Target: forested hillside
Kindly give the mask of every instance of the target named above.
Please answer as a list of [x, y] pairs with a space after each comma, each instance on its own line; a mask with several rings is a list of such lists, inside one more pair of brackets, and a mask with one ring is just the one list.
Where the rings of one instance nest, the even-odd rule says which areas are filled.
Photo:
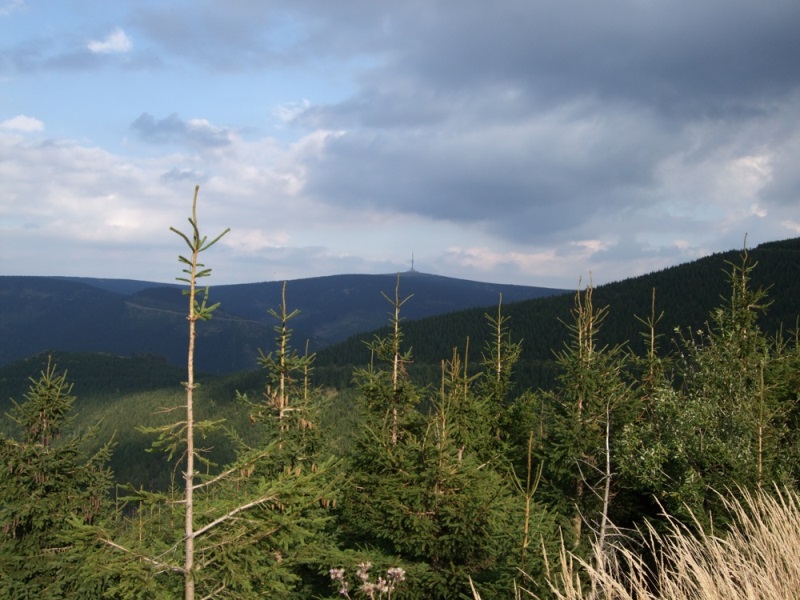
[[[181, 365], [185, 356], [185, 320], [182, 291], [179, 286], [138, 281], [88, 278], [1, 276], [0, 297], [5, 310], [0, 315], [0, 336], [7, 342], [0, 347], [0, 365], [47, 351], [104, 352], [124, 356], [143, 354], [161, 356], [174, 365]], [[343, 340], [357, 333], [376, 329], [385, 322], [385, 309], [381, 292], [394, 286], [395, 275], [340, 275], [289, 281], [289, 294], [300, 311], [295, 325], [298, 338], [308, 342], [312, 351]], [[280, 302], [283, 282], [264, 282], [215, 287], [214, 298], [223, 305], [210, 323], [198, 333], [206, 342], [198, 346], [196, 360], [199, 368], [207, 372], [224, 373], [256, 368], [257, 351], [271, 335], [268, 310]], [[538, 298], [561, 292], [550, 288], [482, 283], [424, 274], [412, 270], [403, 275], [405, 290], [416, 295], [414, 304], [408, 307], [408, 317], [418, 318], [492, 304], [500, 293], [512, 300]]]
[[[725, 275], [730, 263], [739, 260], [740, 250], [731, 250], [656, 272], [597, 287], [594, 291], [595, 305], [608, 307], [608, 314], [597, 341], [602, 344], [628, 344], [634, 352], [641, 353], [645, 348], [641, 322], [637, 318], [646, 318], [652, 311], [654, 298], [656, 311], [663, 314], [656, 331], [666, 339], [661, 351], [670, 350], [675, 327], [706, 328], [710, 311], [728, 292]], [[528, 301], [514, 302], [503, 296], [503, 313], [508, 317], [511, 337], [521, 343], [522, 358], [517, 368], [517, 377], [522, 388], [548, 386], [554, 383], [552, 366], [555, 352], [561, 348], [566, 338], [563, 322], [568, 317], [575, 298], [574, 292]], [[800, 305], [800, 237], [788, 240], [765, 243], [748, 251], [751, 260], [759, 266], [753, 271], [753, 285], [769, 290], [769, 310], [758, 316], [759, 326], [767, 333], [796, 329]], [[418, 320], [408, 320], [404, 325], [406, 344], [414, 349], [415, 363], [419, 371], [437, 373], [441, 359], [450, 355], [456, 346], [463, 352], [467, 338], [476, 353], [486, 342], [490, 333], [484, 326], [486, 309], [480, 308]], [[322, 382], [343, 384], [350, 365], [366, 364], [370, 356], [363, 350], [371, 335], [356, 335], [346, 342], [319, 352], [317, 364], [324, 376]], [[378, 335], [385, 335], [387, 329], [378, 330]], [[583, 279], [581, 286], [591, 283]]]
[[[210, 269], [199, 269], [199, 255], [218, 241], [199, 234], [194, 211], [180, 261], [189, 294], [183, 297], [188, 360], [181, 372], [153, 356], [44, 355], [2, 370], [0, 382], [13, 395], [0, 436], [0, 597], [141, 598], [512, 598], [526, 588], [541, 598], [592, 597], [608, 576], [623, 582], [635, 569], [613, 570], [617, 558], [670, 576], [683, 571], [666, 553], [637, 559], [658, 536], [704, 535], [710, 528], [722, 539], [747, 518], [735, 506], [777, 507], [777, 514], [791, 514], [800, 473], [800, 347], [796, 330], [797, 240], [714, 256], [690, 265], [595, 289], [584, 284], [572, 295], [418, 321], [404, 320], [413, 301], [402, 276], [382, 292], [388, 327], [353, 344], [353, 359], [337, 348], [340, 364], [308, 351], [292, 328], [301, 318], [283, 285], [278, 302], [269, 308], [272, 342], [262, 340], [258, 371], [222, 378], [195, 373], [194, 356], [207, 341], [200, 333], [219, 317], [213, 285], [208, 302], [202, 290]], [[549, 386], [523, 387], [515, 378], [534, 360], [548, 361]], [[315, 385], [315, 370], [348, 369], [352, 388], [338, 391]], [[737, 563], [730, 579], [750, 589], [764, 583], [747, 570], [759, 566], [759, 559]], [[636, 579], [637, 597], [660, 593], [665, 579], [649, 575]], [[733, 537], [729, 549], [754, 547], [763, 541]]]

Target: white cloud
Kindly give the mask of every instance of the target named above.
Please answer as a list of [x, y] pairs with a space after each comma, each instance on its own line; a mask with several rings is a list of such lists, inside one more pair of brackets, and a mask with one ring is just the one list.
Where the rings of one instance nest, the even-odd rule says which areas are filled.
[[10, 119], [3, 121], [0, 126], [5, 129], [27, 132], [43, 131], [45, 127], [43, 122], [35, 118], [24, 115], [18, 115]]
[[128, 52], [132, 47], [132, 41], [122, 29], [118, 27], [102, 41], [90, 40], [87, 44], [87, 48], [92, 52], [102, 54]]
[[0, 3], [0, 17], [4, 17], [24, 7], [26, 3], [22, 0], [7, 0], [4, 2]]
[[223, 244], [233, 249], [238, 253], [245, 254], [256, 254], [266, 249], [273, 248], [281, 248], [286, 246], [289, 242], [291, 236], [286, 232], [279, 231], [271, 233], [257, 228], [241, 228], [237, 228], [235, 236], [228, 236], [223, 240]]
[[[215, 276], [233, 281], [350, 271], [406, 269], [413, 250], [419, 271], [483, 280], [572, 287], [581, 274], [605, 281], [660, 268], [711, 251], [740, 247], [745, 231], [755, 243], [800, 231], [800, 78], [794, 61], [800, 42], [791, 26], [800, 3], [778, 2], [765, 9], [746, 0], [712, 0], [689, 21], [672, 10], [675, 0], [624, 10], [624, 1], [607, 10], [585, 0], [565, 12], [518, 0], [487, 8], [474, 0], [455, 13], [443, 0], [426, 0], [425, 19], [419, 19], [419, 3], [351, 3], [346, 6], [267, 2], [200, 2], [185, 20], [177, 3], [149, 3], [130, 12], [110, 8], [46, 21], [24, 8], [13, 19], [29, 17], [30, 33], [6, 41], [5, 95], [20, 107], [0, 118], [0, 163], [3, 263], [23, 272], [77, 270], [81, 252], [89, 258], [80, 268], [115, 273], [123, 252], [149, 256], [144, 278], [173, 266], [172, 250], [156, 257], [149, 244], [173, 247], [166, 227], [185, 223], [185, 202], [200, 182], [203, 222], [211, 232], [232, 227], [214, 258]], [[30, 108], [24, 97], [36, 84], [45, 96], [58, 92], [57, 114]], [[82, 85], [62, 86], [52, 72], [80, 75]], [[47, 136], [22, 133], [43, 130], [41, 121], [15, 113], [26, 109], [47, 123]], [[48, 260], [28, 260], [17, 248], [44, 253]], [[107, 69], [107, 58], [123, 58], [121, 69]], [[81, 142], [60, 142], [58, 131], [69, 132]], [[134, 135], [120, 144], [126, 122]]]
[[[170, 225], [184, 229], [192, 195], [192, 183], [180, 177], [163, 177], [164, 171], [180, 174], [212, 171], [201, 187], [202, 228], [214, 234], [229, 226], [232, 230], [213, 259], [215, 283], [229, 283], [307, 274], [308, 263], [314, 263], [318, 275], [338, 272], [337, 259], [325, 248], [331, 241], [319, 235], [312, 250], [293, 241], [293, 233], [310, 227], [319, 232], [331, 227], [330, 218], [291, 191], [289, 182], [296, 149], [277, 146], [269, 139], [248, 143], [234, 138], [231, 146], [208, 162], [196, 154], [162, 153], [150, 158], [130, 158], [78, 142], [62, 140], [36, 141], [7, 133], [0, 136], [0, 155], [9, 158], [0, 162], [0, 176], [5, 188], [0, 200], [0, 234], [4, 258], [1, 272], [31, 274], [86, 274], [92, 276], [118, 272], [122, 276], [169, 282], [178, 269], [175, 256], [182, 248], [169, 231]], [[318, 265], [320, 255], [331, 256]], [[126, 262], [123, 271], [119, 270], [120, 261]]]
[[511, 250], [497, 251], [487, 247], [449, 247], [443, 260], [449, 272], [466, 268], [481, 273], [476, 277], [488, 281], [506, 278], [533, 285], [564, 285], [563, 280], [559, 282], [552, 278], [554, 274], [567, 275], [567, 278], [590, 272], [594, 255], [607, 248], [609, 244], [598, 241], [565, 242], [561, 247], [542, 248], [529, 251]]
[[794, 234], [800, 234], [800, 223], [793, 221], [789, 220], [785, 220], [780, 224]]
[[284, 103], [278, 106], [273, 109], [273, 115], [280, 121], [286, 123], [290, 122], [310, 108], [311, 105], [308, 99], [304, 99], [300, 101], [293, 101]]

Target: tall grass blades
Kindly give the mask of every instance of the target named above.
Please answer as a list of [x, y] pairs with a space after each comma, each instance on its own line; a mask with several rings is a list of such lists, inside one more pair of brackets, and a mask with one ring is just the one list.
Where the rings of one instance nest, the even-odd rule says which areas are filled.
[[732, 518], [732, 525], [726, 533], [718, 535], [702, 528], [696, 534], [675, 519], [670, 517], [667, 533], [661, 535], [651, 527], [644, 531], [643, 549], [639, 552], [617, 545], [604, 560], [597, 560], [600, 549], [595, 547], [595, 560], [584, 560], [565, 550], [561, 554], [560, 564], [548, 581], [553, 597], [563, 600], [766, 600], [800, 598], [800, 498], [795, 491], [777, 490], [772, 494], [762, 491], [752, 493], [740, 490], [736, 500], [730, 495], [721, 497]]

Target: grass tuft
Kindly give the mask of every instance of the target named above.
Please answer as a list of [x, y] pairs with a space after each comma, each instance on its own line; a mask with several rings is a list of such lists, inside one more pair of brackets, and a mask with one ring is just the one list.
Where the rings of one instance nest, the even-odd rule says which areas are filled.
[[595, 547], [592, 560], [584, 560], [562, 548], [559, 564], [547, 582], [554, 597], [560, 600], [768, 600], [800, 597], [800, 499], [795, 491], [777, 490], [772, 494], [762, 491], [753, 493], [740, 490], [738, 500], [726, 495], [723, 500], [732, 518], [732, 526], [720, 536], [696, 526], [698, 533], [670, 516], [666, 533], [659, 533], [649, 526], [642, 532], [643, 546], [637, 551], [620, 545], [612, 546], [599, 561], [601, 548]]

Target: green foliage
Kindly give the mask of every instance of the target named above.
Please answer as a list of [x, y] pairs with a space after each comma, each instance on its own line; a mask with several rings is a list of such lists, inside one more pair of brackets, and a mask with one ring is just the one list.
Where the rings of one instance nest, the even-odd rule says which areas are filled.
[[[373, 563], [401, 565], [409, 574], [398, 598], [456, 598], [469, 593], [470, 577], [486, 593], [510, 592], [522, 541], [521, 526], [525, 518], [526, 504], [517, 496], [504, 459], [498, 448], [492, 424], [500, 421], [490, 411], [501, 414], [505, 406], [494, 397], [477, 393], [480, 374], [469, 376], [466, 363], [455, 350], [451, 360], [442, 363], [442, 381], [439, 391], [420, 391], [411, 381], [406, 367], [411, 364], [411, 352], [403, 349], [399, 310], [403, 302], [396, 288], [392, 306], [390, 335], [369, 345], [381, 362], [359, 373], [366, 425], [347, 455], [346, 468], [348, 475], [337, 519], [343, 542], [350, 548], [364, 548]], [[544, 509], [536, 505], [534, 534], [551, 534]], [[500, 344], [501, 384], [513, 361], [506, 362], [505, 346]], [[496, 323], [502, 328], [504, 323], [499, 315]], [[495, 380], [489, 389], [498, 391]]]
[[[706, 256], [698, 260], [644, 275], [595, 287], [594, 299], [597, 306], [612, 307], [599, 333], [601, 345], [628, 346], [637, 356], [646, 354], [645, 340], [640, 336], [640, 324], [632, 316], [650, 314], [652, 289], [657, 289], [659, 303], [663, 308], [663, 317], [658, 324], [660, 333], [671, 333], [675, 327], [694, 330], [703, 328], [710, 308], [716, 305], [721, 295], [726, 295], [726, 282], [718, 275], [728, 262], [738, 260], [738, 250]], [[523, 360], [516, 365], [514, 395], [522, 395], [526, 390], [552, 389], [556, 383], [553, 351], [561, 347], [567, 338], [565, 329], [559, 320], [572, 309], [574, 294], [566, 293], [554, 296], [506, 303], [502, 312], [511, 319], [516, 334], [521, 336]], [[440, 360], [451, 355], [452, 348], [469, 336], [473, 347], [482, 349], [494, 336], [483, 327], [487, 308], [475, 308], [444, 315], [410, 320], [403, 325], [406, 344], [414, 348], [415, 372], [421, 385], [438, 383]], [[774, 284], [779, 290], [768, 313], [760, 315], [759, 324], [763, 331], [776, 331], [782, 326], [793, 327], [797, 314], [797, 299], [800, 295], [800, 261], [798, 257], [800, 238], [762, 244], [748, 253], [760, 266], [753, 274], [753, 286], [766, 288]], [[362, 365], [366, 363], [363, 352], [364, 335], [352, 337], [347, 343], [318, 350], [317, 371], [321, 377], [331, 365]], [[376, 334], [382, 336], [389, 334], [387, 328]], [[663, 344], [662, 351], [669, 350], [668, 344]]]
[[[774, 483], [796, 486], [800, 476], [800, 329], [763, 334], [769, 303], [750, 252], [727, 264], [728, 293], [702, 324], [688, 319], [677, 328], [673, 345], [664, 342], [677, 314], [686, 314], [674, 289], [659, 290], [660, 311], [652, 286], [635, 304], [614, 285], [576, 293], [567, 323], [541, 324], [515, 304], [459, 322], [475, 331], [460, 349], [451, 342], [459, 327], [443, 332], [434, 321], [406, 324], [399, 276], [389, 301], [389, 326], [361, 348], [353, 386], [343, 392], [315, 387], [318, 355], [292, 349], [292, 327], [304, 317], [287, 307], [285, 283], [278, 306], [265, 312], [276, 321], [274, 349], [257, 353], [261, 372], [196, 381], [193, 362], [198, 320], [207, 325], [217, 307], [196, 281], [210, 274], [197, 257], [222, 237], [208, 242], [197, 226], [195, 195], [189, 235], [176, 231], [192, 252], [179, 258], [188, 284], [189, 349], [184, 394], [174, 385], [175, 375], [153, 358], [136, 359], [152, 380], [140, 382], [123, 358], [87, 356], [76, 372], [88, 392], [79, 405], [104, 422], [90, 429], [87, 417], [75, 419], [73, 389], [49, 362], [0, 428], [0, 595], [4, 597], [79, 598], [274, 597], [295, 598], [324, 597], [334, 591], [349, 597], [438, 598], [510, 597], [519, 581], [546, 598], [545, 577], [563, 541], [598, 571], [604, 570], [615, 522], [632, 528], [650, 522], [656, 535], [676, 522], [658, 521], [664, 508], [684, 519], [680, 527], [726, 526], [719, 490], [770, 492]], [[109, 464], [134, 463], [140, 486], [116, 486], [111, 503]], [[129, 423], [155, 437], [149, 461], [142, 460]], [[326, 375], [341, 383], [350, 368], [335, 363]], [[558, 349], [551, 356], [527, 355], [532, 343]], [[570, 298], [551, 298], [549, 307], [566, 315]], [[470, 344], [483, 349], [477, 369], [469, 365]], [[99, 441], [119, 430], [117, 450]], [[776, 256], [792, 249], [777, 244], [763, 249]], [[422, 362], [409, 348], [410, 339], [428, 356]], [[542, 386], [519, 385], [535, 371]], [[389, 572], [397, 576], [395, 589], [383, 591]], [[514, 341], [510, 318], [526, 338]], [[616, 298], [614, 317], [604, 302]], [[618, 336], [630, 330], [631, 344]]]
[[[498, 303], [496, 315], [485, 314], [490, 336], [485, 344], [481, 362], [483, 369], [481, 378], [477, 382], [475, 398], [469, 405], [474, 407], [474, 414], [470, 416], [473, 423], [486, 423], [485, 439], [493, 439], [495, 449], [502, 436], [502, 419], [512, 398], [514, 387], [513, 376], [522, 352], [522, 341], [512, 342], [508, 324], [510, 317], [502, 313], [502, 295]], [[465, 380], [464, 385], [465, 392], [468, 386]], [[466, 377], [466, 360], [464, 368]]]
[[544, 467], [544, 481], [551, 500], [558, 504], [560, 512], [571, 521], [571, 540], [575, 547], [586, 541], [582, 525], [588, 522], [599, 527], [608, 509], [600, 491], [612, 474], [605, 469], [609, 451], [607, 442], [611, 431], [616, 433], [634, 410], [626, 375], [627, 357], [620, 346], [598, 346], [598, 333], [608, 313], [608, 307], [594, 308], [592, 287], [588, 285], [583, 294], [579, 291], [575, 296], [575, 305], [572, 311], [573, 321], [566, 323], [570, 341], [555, 355], [559, 373], [557, 387], [538, 396], [541, 407], [533, 408], [541, 417], [540, 436], [535, 443], [537, 455]]
[[388, 437], [392, 446], [397, 445], [403, 429], [417, 419], [416, 407], [420, 400], [418, 391], [409, 378], [408, 366], [412, 361], [411, 350], [402, 351], [403, 335], [401, 327], [400, 309], [412, 296], [400, 299], [400, 277], [398, 274], [393, 299], [381, 292], [394, 309], [389, 313], [391, 333], [384, 337], [376, 337], [367, 345], [371, 354], [369, 367], [355, 370], [354, 379], [362, 393], [368, 418], [367, 426], [373, 429], [382, 438]]
[[[189, 345], [186, 390], [186, 419], [145, 430], [158, 434], [153, 449], [166, 451], [168, 461], [180, 456], [183, 466], [185, 491], [176, 498], [174, 492], [162, 494], [139, 491], [127, 499], [137, 505], [136, 516], [121, 523], [118, 534], [123, 543], [104, 540], [150, 570], [149, 580], [156, 579], [163, 594], [182, 589], [187, 600], [199, 594], [205, 597], [220, 595], [232, 598], [260, 598], [265, 591], [287, 597], [305, 597], [304, 584], [300, 572], [312, 563], [322, 541], [321, 533], [327, 521], [325, 509], [333, 495], [335, 476], [332, 462], [315, 456], [306, 431], [317, 427], [305, 409], [310, 402], [307, 385], [302, 402], [294, 402], [294, 374], [302, 369], [307, 383], [311, 357], [300, 358], [291, 350], [288, 320], [296, 314], [286, 311], [285, 292], [280, 312], [271, 311], [281, 322], [276, 329], [278, 350], [260, 358], [268, 373], [266, 405], [255, 406], [250, 420], [259, 425], [267, 425], [257, 448], [230, 430], [237, 452], [236, 460], [222, 468], [205, 459], [197, 441], [219, 428], [222, 421], [196, 419], [194, 409], [195, 387], [193, 364], [196, 322], [210, 319], [218, 304], [208, 305], [208, 287], [199, 300], [196, 280], [211, 273], [198, 262], [198, 255], [216, 242], [221, 236], [208, 243], [198, 230], [196, 215], [196, 190], [191, 223], [193, 233], [190, 237], [177, 231], [192, 251], [191, 258], [180, 257], [189, 287]], [[201, 461], [206, 469], [205, 475], [195, 470], [195, 458]], [[141, 534], [143, 530], [160, 530], [160, 535], [152, 537]], [[178, 523], [184, 524], [182, 537], [179, 533]], [[154, 514], [153, 507], [164, 507]], [[175, 581], [183, 578], [182, 587]]]
[[311, 388], [311, 380], [315, 355], [307, 352], [302, 356], [291, 346], [292, 330], [288, 323], [299, 314], [299, 310], [288, 311], [286, 300], [286, 286], [284, 282], [281, 306], [268, 311], [279, 323], [274, 326], [275, 338], [275, 349], [267, 354], [260, 350], [259, 362], [266, 373], [266, 386], [261, 398], [253, 403], [246, 394], [239, 393], [237, 398], [249, 408], [251, 421], [264, 424], [279, 441], [282, 458], [275, 458], [276, 469], [314, 468], [315, 453], [320, 451], [321, 438], [319, 418], [322, 407], [319, 391]]
[[485, 371], [485, 376], [481, 391], [491, 402], [501, 405], [508, 401], [511, 389], [513, 369], [517, 364], [522, 352], [522, 342], [512, 342], [508, 325], [510, 317], [502, 314], [502, 295], [498, 304], [496, 316], [486, 313], [486, 317], [492, 336], [486, 343], [482, 361]]
[[708, 328], [680, 332], [672, 379], [668, 372], [657, 372], [655, 378], [642, 388], [646, 409], [645, 417], [627, 427], [623, 440], [624, 453], [631, 458], [624, 467], [631, 484], [656, 495], [668, 510], [680, 515], [722, 513], [715, 490], [760, 488], [771, 484], [788, 482], [790, 477], [788, 444], [789, 418], [794, 402], [777, 383], [784, 373], [784, 351], [782, 342], [772, 343], [761, 331], [757, 319], [768, 307], [766, 290], [752, 288], [751, 277], [756, 265], [745, 250], [739, 263], [728, 263], [729, 297], [711, 312]]
[[[101, 542], [119, 551], [117, 560], [123, 568], [135, 564], [139, 569], [138, 576], [159, 594], [170, 595], [182, 590], [187, 600], [199, 593], [204, 597], [223, 593], [232, 598], [258, 597], [264, 589], [284, 594], [293, 588], [297, 580], [290, 563], [282, 555], [306, 542], [308, 524], [321, 520], [315, 508], [331, 491], [321, 483], [330, 465], [321, 465], [315, 474], [298, 470], [275, 471], [271, 465], [282, 449], [282, 440], [274, 441], [259, 449], [251, 449], [238, 437], [239, 452], [236, 461], [221, 469], [205, 458], [203, 449], [196, 443], [219, 428], [222, 421], [197, 419], [195, 411], [194, 353], [197, 321], [208, 321], [219, 304], [208, 305], [208, 288], [200, 295], [195, 282], [211, 273], [198, 260], [198, 255], [219, 240], [221, 235], [209, 242], [199, 231], [196, 214], [197, 188], [190, 223], [193, 233], [189, 236], [173, 229], [191, 249], [191, 258], [180, 256], [187, 277], [179, 279], [189, 284], [189, 341], [186, 392], [185, 419], [141, 430], [158, 435], [152, 449], [165, 452], [168, 462], [178, 457], [184, 476], [184, 492], [157, 493], [138, 490], [125, 499], [136, 512], [121, 520], [112, 536], [98, 533]], [[195, 459], [207, 469], [205, 475], [195, 470]], [[312, 510], [312, 517], [302, 515]]]
[[71, 409], [75, 400], [64, 373], [58, 374], [55, 364], [48, 364], [37, 379], [30, 378], [31, 385], [22, 404], [15, 403], [9, 417], [19, 426], [19, 439], [0, 437], [0, 463], [4, 471], [0, 484], [0, 596], [10, 598], [97, 598], [108, 583], [102, 573], [90, 573], [81, 568], [86, 548], [76, 534], [73, 521], [91, 525], [109, 514], [107, 492], [113, 478], [107, 465], [111, 449], [110, 443], [93, 453], [87, 453], [86, 447], [93, 433], [70, 434]]
[[[288, 322], [300, 312], [287, 310], [285, 285], [281, 306], [268, 312], [279, 322], [275, 327], [275, 350], [266, 354], [261, 350], [259, 360], [266, 375], [265, 391], [255, 402], [245, 393], [237, 392], [237, 398], [250, 412], [250, 426], [259, 430], [254, 446], [237, 437], [239, 460], [244, 462], [240, 470], [245, 476], [232, 491], [234, 500], [250, 494], [260, 498], [270, 491], [269, 499], [256, 510], [248, 510], [247, 530], [240, 533], [242, 537], [253, 536], [254, 543], [246, 549], [253, 554], [248, 561], [249, 592], [257, 596], [259, 590], [267, 590], [285, 597], [303, 598], [322, 585], [315, 574], [328, 566], [323, 557], [336, 553], [327, 530], [330, 509], [337, 497], [338, 474], [335, 462], [322, 453], [325, 446], [319, 420], [323, 398], [320, 392], [310, 387], [310, 377], [314, 356], [307, 353], [301, 357], [291, 346], [292, 331]], [[243, 550], [237, 540], [235, 556], [230, 563], [229, 570], [241, 569]], [[264, 554], [272, 558], [265, 562]]]

